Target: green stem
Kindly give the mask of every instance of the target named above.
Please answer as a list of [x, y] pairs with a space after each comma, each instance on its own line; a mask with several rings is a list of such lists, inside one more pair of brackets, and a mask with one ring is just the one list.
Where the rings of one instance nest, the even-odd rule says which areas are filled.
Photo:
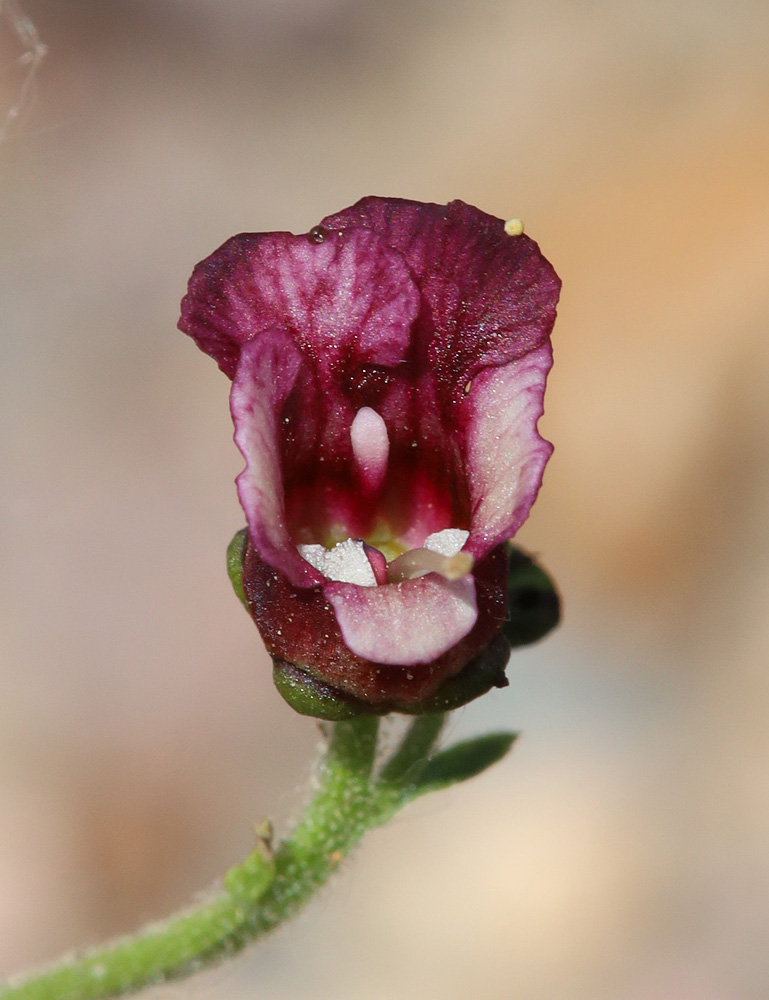
[[264, 827], [257, 831], [257, 846], [245, 861], [226, 872], [220, 887], [196, 907], [140, 932], [16, 982], [0, 986], [0, 1000], [104, 1000], [199, 971], [235, 953], [294, 915], [329, 877], [368, 830], [387, 821], [400, 807], [422, 794], [471, 778], [504, 756], [513, 741], [513, 734], [499, 733], [463, 742], [439, 753], [433, 752], [445, 718], [441, 715], [416, 717], [391, 758], [374, 774], [379, 720], [375, 716], [334, 723], [329, 745], [320, 766], [316, 790], [297, 825], [274, 854], [270, 848], [271, 832]]
[[253, 854], [225, 875], [223, 887], [198, 907], [78, 958], [64, 960], [61, 964], [17, 983], [0, 986], [0, 1000], [93, 1000], [131, 993], [145, 986], [166, 981], [212, 965], [225, 956], [234, 953], [295, 914], [336, 869], [344, 856], [357, 844], [367, 829], [382, 821], [376, 798], [376, 783], [370, 779], [376, 752], [378, 718], [365, 717], [336, 724], [320, 771], [318, 788], [296, 827], [273, 856], [265, 839], [261, 837]]
[[375, 717], [362, 717], [355, 720], [335, 723], [333, 735], [322, 768], [320, 787], [289, 838], [282, 843], [276, 854], [276, 877], [254, 911], [250, 931], [253, 940], [293, 916], [338, 867], [344, 856], [357, 845], [367, 829], [378, 824], [373, 783], [370, 779], [374, 761], [379, 720]]
[[446, 718], [444, 714], [426, 714], [417, 717], [407, 731], [397, 751], [382, 769], [380, 776], [380, 782], [401, 786], [412, 782], [418, 778], [419, 774], [426, 763], [443, 727]]
[[382, 769], [376, 787], [376, 804], [380, 817], [380, 823], [386, 822], [404, 805], [413, 797], [413, 791], [423, 772], [444, 725], [445, 714], [425, 714], [416, 718], [406, 732], [398, 749]]
[[398, 809], [419, 796], [471, 778], [504, 757], [516, 736], [511, 733], [495, 733], [462, 742], [445, 750], [434, 752], [445, 716], [428, 714], [415, 718], [394, 754], [374, 774], [379, 719], [366, 716], [335, 723], [319, 770], [316, 791], [292, 832], [273, 854], [269, 823], [257, 830], [257, 847], [244, 861], [226, 873], [219, 888], [196, 907], [118, 941], [14, 983], [0, 985], [0, 1000], [105, 1000], [202, 970], [237, 952], [295, 914], [338, 867], [343, 858], [357, 845], [366, 831], [387, 821]]

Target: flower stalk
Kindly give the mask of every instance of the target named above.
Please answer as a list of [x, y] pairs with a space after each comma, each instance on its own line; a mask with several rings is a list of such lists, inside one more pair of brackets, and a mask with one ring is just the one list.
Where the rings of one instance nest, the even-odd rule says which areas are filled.
[[513, 742], [513, 734], [492, 734], [434, 754], [444, 715], [421, 715], [412, 722], [395, 753], [376, 770], [379, 718], [369, 716], [331, 724], [328, 744], [320, 764], [317, 789], [293, 831], [273, 852], [269, 825], [258, 828], [255, 851], [223, 877], [221, 886], [199, 905], [123, 939], [77, 957], [65, 959], [49, 969], [0, 986], [0, 1000], [96, 1000], [123, 995], [209, 968], [239, 951], [297, 913], [334, 872], [367, 831], [389, 820], [397, 810], [418, 796], [472, 776], [502, 758]]

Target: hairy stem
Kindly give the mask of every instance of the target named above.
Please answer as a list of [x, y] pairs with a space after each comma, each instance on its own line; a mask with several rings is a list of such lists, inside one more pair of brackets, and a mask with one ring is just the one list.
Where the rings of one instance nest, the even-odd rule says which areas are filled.
[[295, 829], [273, 855], [266, 837], [259, 837], [256, 849], [244, 862], [227, 872], [222, 887], [197, 907], [85, 955], [66, 960], [48, 970], [0, 988], [0, 1000], [93, 1000], [132, 993], [147, 985], [160, 983], [207, 967], [236, 952], [294, 914], [328, 878], [369, 827], [381, 821], [371, 774], [376, 752], [378, 718], [365, 718], [336, 723], [320, 768], [317, 789]]
[[0, 987], [0, 1000], [97, 1000], [126, 994], [210, 967], [292, 917], [325, 882], [368, 830], [386, 822], [403, 805], [422, 795], [472, 778], [505, 756], [516, 736], [511, 733], [494, 733], [468, 740], [436, 753], [435, 747], [445, 716], [437, 714], [417, 717], [407, 730], [394, 754], [375, 772], [379, 720], [373, 716], [335, 723], [319, 770], [314, 793], [296, 827], [273, 853], [269, 823], [257, 829], [257, 847], [244, 861], [226, 873], [219, 888], [197, 906], [111, 944]]

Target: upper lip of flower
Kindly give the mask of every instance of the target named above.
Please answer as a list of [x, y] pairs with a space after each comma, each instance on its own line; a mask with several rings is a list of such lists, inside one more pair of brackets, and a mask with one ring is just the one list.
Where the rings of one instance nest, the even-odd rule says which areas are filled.
[[[529, 237], [507, 235], [502, 222], [457, 201], [446, 206], [370, 198], [326, 220], [306, 237], [280, 233], [235, 236], [194, 269], [179, 323], [233, 380], [231, 403], [236, 442], [247, 463], [237, 482], [253, 543], [262, 559], [300, 588], [323, 586], [350, 649], [379, 662], [428, 662], [472, 630], [478, 612], [471, 565], [517, 531], [536, 496], [551, 447], [537, 432], [546, 377], [552, 360], [549, 341], [561, 282]], [[459, 550], [435, 547], [434, 535], [450, 530], [464, 532]]]

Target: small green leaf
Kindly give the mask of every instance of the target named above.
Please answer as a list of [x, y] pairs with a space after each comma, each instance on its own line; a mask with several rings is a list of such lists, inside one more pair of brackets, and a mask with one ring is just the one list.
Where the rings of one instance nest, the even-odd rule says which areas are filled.
[[244, 528], [237, 532], [228, 546], [226, 558], [228, 574], [234, 590], [237, 596], [246, 609], [249, 610], [248, 604], [243, 585], [243, 562], [248, 541], [248, 529]]
[[504, 757], [510, 749], [518, 734], [507, 732], [500, 732], [478, 737], [455, 745], [437, 754], [429, 760], [413, 788], [411, 798], [433, 791], [439, 790], [478, 775]]
[[224, 885], [232, 900], [238, 905], [247, 909], [256, 905], [275, 879], [276, 873], [276, 864], [268, 837], [263, 835], [264, 828], [257, 828], [257, 844], [250, 855], [241, 863], [230, 869], [223, 878]]

